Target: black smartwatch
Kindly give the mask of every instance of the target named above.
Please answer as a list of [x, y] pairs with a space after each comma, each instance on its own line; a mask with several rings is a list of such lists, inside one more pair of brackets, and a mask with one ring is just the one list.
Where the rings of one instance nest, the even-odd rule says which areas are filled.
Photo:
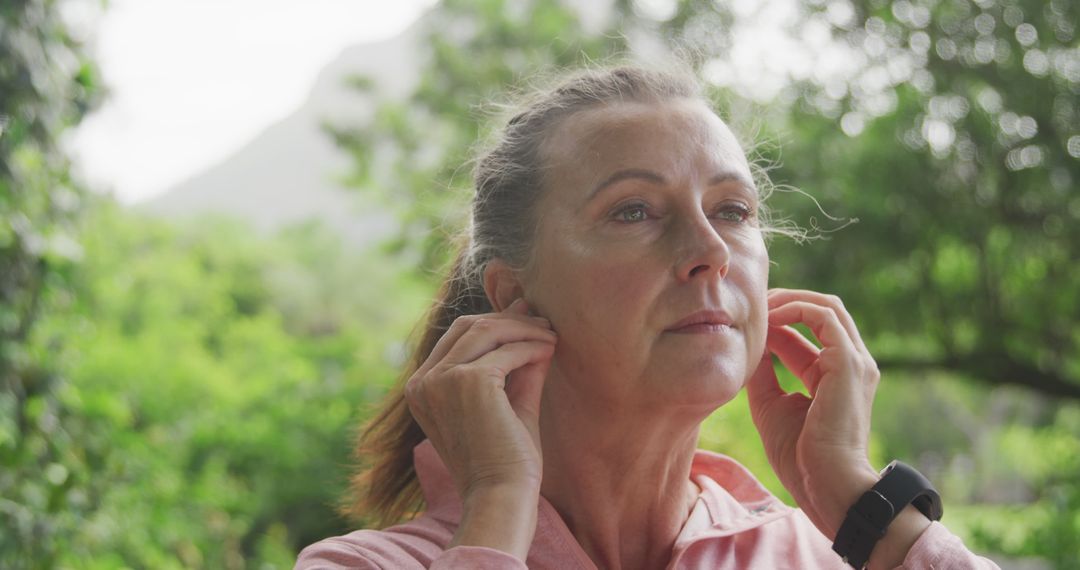
[[832, 548], [848, 564], [857, 569], [864, 568], [876, 543], [884, 536], [888, 527], [895, 517], [910, 503], [932, 521], [940, 520], [943, 513], [940, 496], [926, 477], [913, 468], [899, 461], [893, 461], [881, 472], [882, 478], [850, 508], [838, 531]]

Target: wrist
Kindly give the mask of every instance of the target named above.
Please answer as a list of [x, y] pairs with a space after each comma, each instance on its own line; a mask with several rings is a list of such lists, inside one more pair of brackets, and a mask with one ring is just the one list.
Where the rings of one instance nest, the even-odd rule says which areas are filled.
[[909, 551], [921, 535], [933, 522], [912, 505], [907, 505], [890, 525], [871, 553], [867, 566], [871, 570], [896, 568], [902, 565]]
[[940, 520], [942, 513], [940, 497], [929, 481], [914, 468], [895, 460], [882, 472], [879, 480], [850, 507], [834, 539], [833, 550], [854, 568], [892, 568], [902, 564], [911, 548], [933, 520]]
[[814, 495], [814, 508], [823, 520], [819, 523], [824, 527], [819, 529], [828, 537], [835, 537], [851, 506], [881, 478], [868, 464], [842, 476], [832, 475], [827, 479], [828, 483], [822, 485]]
[[530, 485], [505, 483], [473, 488], [463, 499], [462, 517], [454, 537], [449, 546], [482, 546], [506, 552], [525, 562], [536, 529], [539, 490], [536, 486]]

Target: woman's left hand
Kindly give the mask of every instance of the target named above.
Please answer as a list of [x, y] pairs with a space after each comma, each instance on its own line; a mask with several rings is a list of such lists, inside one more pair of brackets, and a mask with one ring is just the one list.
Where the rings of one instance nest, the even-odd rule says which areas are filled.
[[[867, 448], [871, 422], [871, 408], [879, 377], [877, 366], [865, 346], [851, 317], [838, 297], [805, 290], [772, 289], [768, 294], [769, 324], [766, 353], [747, 385], [751, 414], [763, 441], [769, 461], [783, 484], [819, 530], [829, 538], [833, 538], [848, 509], [878, 478], [868, 459]], [[800, 393], [786, 393], [778, 384], [770, 353], [775, 353], [783, 364], [801, 380], [809, 392], [809, 397]], [[823, 346], [819, 348], [789, 325], [805, 323]]]

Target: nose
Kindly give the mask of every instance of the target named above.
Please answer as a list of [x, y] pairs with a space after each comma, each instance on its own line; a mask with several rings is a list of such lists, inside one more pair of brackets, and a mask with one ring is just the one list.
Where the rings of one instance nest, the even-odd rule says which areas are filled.
[[675, 268], [677, 280], [687, 282], [694, 279], [707, 279], [715, 275], [722, 279], [726, 277], [731, 256], [729, 246], [709, 220], [702, 214], [692, 220], [688, 220], [678, 237], [681, 255], [677, 255], [678, 262]]

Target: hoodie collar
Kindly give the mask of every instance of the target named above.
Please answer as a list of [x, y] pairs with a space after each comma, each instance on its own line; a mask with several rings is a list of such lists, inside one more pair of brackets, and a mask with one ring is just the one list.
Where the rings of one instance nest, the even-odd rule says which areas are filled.
[[[732, 533], [755, 527], [790, 513], [791, 509], [774, 496], [743, 466], [730, 457], [707, 451], [697, 450], [691, 468], [691, 478], [702, 491], [699, 497], [699, 504], [704, 506], [707, 516], [692, 513], [682, 534], [709, 531]], [[461, 517], [461, 501], [448, 470], [428, 439], [414, 448], [414, 464], [426, 503], [428, 515], [447, 523], [457, 524]], [[541, 512], [556, 513], [555, 509], [541, 496]]]

